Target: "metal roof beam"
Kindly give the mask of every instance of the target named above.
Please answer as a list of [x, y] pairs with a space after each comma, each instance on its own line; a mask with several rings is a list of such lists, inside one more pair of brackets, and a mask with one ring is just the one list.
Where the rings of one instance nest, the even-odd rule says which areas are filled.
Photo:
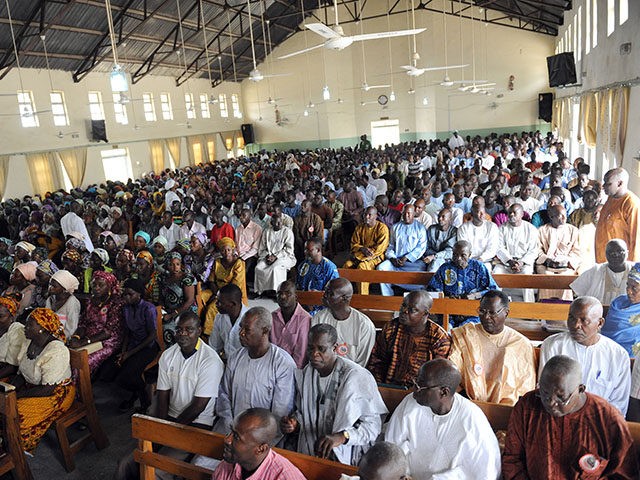
[[20, 47], [31, 24], [36, 18], [40, 12], [44, 7], [46, 0], [38, 0], [38, 1], [31, 10], [23, 24], [15, 35], [15, 40], [16, 51], [7, 49], [4, 54], [0, 59], [0, 79], [4, 78], [16, 60], [20, 52]]

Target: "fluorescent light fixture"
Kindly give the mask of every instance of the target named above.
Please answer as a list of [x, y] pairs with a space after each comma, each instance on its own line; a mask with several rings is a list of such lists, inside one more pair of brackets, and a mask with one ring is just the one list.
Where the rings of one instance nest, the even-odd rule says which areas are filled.
[[128, 91], [128, 83], [126, 73], [122, 70], [120, 66], [116, 64], [110, 74], [110, 82], [111, 88], [114, 93], [120, 92], [124, 92]]
[[323, 101], [324, 100], [330, 100], [331, 96], [330, 95], [329, 87], [326, 85], [325, 85], [322, 90]]
[[390, 92], [389, 99], [390, 101], [394, 101], [396, 100], [396, 96], [394, 91], [393, 90]]
[[305, 109], [303, 113], [304, 116], [307, 117], [309, 116], [309, 113], [307, 109]]

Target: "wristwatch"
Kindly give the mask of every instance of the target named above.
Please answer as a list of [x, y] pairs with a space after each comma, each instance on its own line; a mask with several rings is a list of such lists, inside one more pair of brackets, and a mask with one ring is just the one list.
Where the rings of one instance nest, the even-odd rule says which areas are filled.
[[350, 439], [350, 435], [345, 429], [344, 431], [343, 429], [342, 434], [345, 439], [344, 444], [348, 444], [348, 443]]

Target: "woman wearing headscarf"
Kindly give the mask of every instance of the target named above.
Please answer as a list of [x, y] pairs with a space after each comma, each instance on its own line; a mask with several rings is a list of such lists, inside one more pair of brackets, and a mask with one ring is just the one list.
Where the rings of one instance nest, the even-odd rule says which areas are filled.
[[134, 268], [136, 259], [134, 254], [131, 250], [127, 249], [123, 249], [117, 253], [115, 265], [114, 274], [121, 284], [127, 279], [130, 278]]
[[32, 306], [34, 307], [41, 308], [45, 307], [50, 279], [54, 273], [58, 271], [57, 267], [51, 260], [47, 259], [39, 263], [36, 269], [36, 279], [35, 283], [36, 287], [34, 291]]
[[112, 274], [113, 269], [109, 267], [109, 260], [110, 260], [108, 252], [102, 248], [95, 248], [90, 256], [89, 263], [89, 267], [85, 269], [83, 278], [84, 278], [82, 293], [88, 293], [90, 292], [91, 281], [93, 277], [93, 272], [101, 270]]
[[36, 272], [37, 264], [34, 262], [29, 262], [18, 265], [11, 274], [9, 288], [4, 292], [4, 296], [9, 295], [21, 294], [21, 299], [17, 314], [18, 316], [23, 313], [24, 310], [32, 305], [33, 297], [36, 287], [34, 283], [36, 278]]
[[118, 245], [125, 245], [129, 239], [128, 234], [129, 226], [127, 221], [123, 214], [122, 209], [114, 205], [111, 209], [111, 215], [113, 219], [113, 223], [111, 227], [111, 232], [118, 237], [119, 240]]
[[218, 290], [222, 287], [232, 283], [238, 286], [242, 292], [242, 300], [243, 304], [248, 305], [248, 300], [246, 288], [246, 280], [245, 265], [244, 261], [236, 256], [236, 244], [231, 238], [223, 237], [216, 244], [221, 256], [215, 260], [208, 276], [206, 285], [208, 288], [202, 292], [201, 296], [205, 306], [205, 315], [204, 334], [209, 335], [213, 327], [213, 322], [217, 313], [217, 309], [215, 304], [215, 300]]
[[147, 250], [149, 245], [151, 241], [150, 235], [144, 231], [140, 230], [134, 236], [134, 249], [136, 253], [137, 253], [143, 250]]
[[3, 268], [9, 271], [11, 271], [13, 267], [14, 262], [14, 258], [9, 254], [9, 248], [13, 242], [9, 239], [5, 237], [0, 237], [0, 268]]
[[197, 307], [195, 299], [195, 287], [197, 282], [191, 273], [185, 271], [181, 255], [176, 252], [170, 252], [167, 256], [167, 273], [162, 277], [161, 286], [161, 302], [163, 307], [166, 312], [163, 317], [163, 325], [165, 332], [165, 341], [169, 344], [174, 343], [174, 335], [166, 332], [175, 330], [175, 324], [179, 316], [187, 310], [192, 310], [195, 314], [197, 311]]
[[89, 364], [92, 375], [94, 375], [103, 362], [120, 349], [122, 341], [123, 331], [122, 302], [119, 293], [119, 283], [113, 274], [99, 270], [94, 272], [91, 284], [91, 296], [84, 313], [79, 322], [79, 326], [69, 342], [70, 348], [76, 348], [98, 342], [102, 342], [102, 349], [89, 354]]
[[46, 308], [53, 310], [58, 316], [64, 328], [64, 333], [67, 338], [71, 338], [77, 329], [81, 310], [81, 306], [80, 302], [74, 294], [79, 285], [78, 279], [73, 274], [66, 270], [59, 270], [53, 274], [49, 283], [48, 291], [49, 295], [46, 301]]
[[19, 303], [17, 299], [11, 296], [0, 297], [0, 378], [4, 378], [8, 376], [16, 373], [18, 364], [18, 355], [23, 345], [26, 341], [24, 330], [24, 325], [15, 321]]
[[160, 277], [154, 265], [154, 260], [150, 252], [146, 251], [140, 251], [136, 257], [136, 273], [132, 275], [132, 277], [141, 279], [145, 284], [145, 290], [144, 299], [158, 306], [160, 299]]
[[155, 216], [159, 219], [162, 215], [166, 209], [166, 204], [164, 200], [164, 196], [163, 193], [158, 191], [153, 194], [152, 199], [150, 206]]
[[87, 249], [83, 239], [83, 235], [77, 232], [72, 232], [66, 242], [65, 246], [67, 250], [73, 249], [79, 253], [81, 258], [80, 265], [83, 269], [87, 268], [89, 265], [89, 259], [90, 255]]
[[630, 356], [637, 357], [640, 353], [640, 263], [636, 263], [630, 270], [628, 275], [626, 287], [626, 295], [622, 295], [614, 299], [611, 303], [608, 310], [605, 323], [602, 328], [602, 334], [612, 339], [626, 349]]
[[14, 252], [14, 261], [13, 268], [20, 264], [30, 261], [30, 254], [34, 251], [36, 247], [32, 244], [25, 241], [21, 241], [16, 244]]
[[78, 280], [80, 285], [83, 280], [84, 273], [84, 269], [82, 266], [82, 255], [77, 250], [73, 249], [67, 249], [62, 253], [61, 258], [61, 263], [63, 268], [73, 274]]
[[185, 260], [185, 265], [195, 277], [197, 281], [202, 282], [207, 279], [213, 264], [213, 257], [207, 253], [206, 246], [208, 242], [207, 235], [204, 233], [194, 233], [190, 239], [190, 254]]
[[18, 413], [20, 421], [20, 431], [23, 449], [29, 452], [33, 451], [52, 423], [71, 407], [75, 397], [75, 389], [71, 380], [70, 356], [65, 341], [62, 325], [54, 312], [45, 308], [39, 308], [32, 311], [26, 320], [25, 331], [26, 340], [22, 347], [18, 356], [18, 374], [10, 381], [16, 388]]
[[106, 250], [109, 255], [110, 259], [115, 261], [115, 259], [119, 250], [119, 239], [110, 231], [105, 231], [100, 234], [98, 245]]
[[166, 255], [168, 250], [168, 243], [167, 238], [161, 235], [157, 235], [153, 240], [151, 244], [152, 249], [151, 250], [154, 259], [155, 265], [156, 270], [162, 273], [165, 271], [166, 259], [167, 259]]

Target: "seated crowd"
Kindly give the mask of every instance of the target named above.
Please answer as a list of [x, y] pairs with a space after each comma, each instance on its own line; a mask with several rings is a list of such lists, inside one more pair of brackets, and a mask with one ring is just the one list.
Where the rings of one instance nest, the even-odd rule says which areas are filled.
[[[226, 434], [223, 462], [197, 456], [187, 460], [214, 470], [213, 479], [305, 478], [271, 445], [360, 467], [362, 478], [574, 478], [583, 476], [637, 478], [638, 464], [625, 420], [640, 421], [640, 366], [629, 369], [629, 359], [640, 352], [640, 244], [636, 244], [640, 200], [628, 190], [628, 173], [619, 167], [606, 173], [603, 184], [589, 179], [590, 167], [579, 158], [572, 165], [552, 136], [524, 133], [510, 136], [415, 142], [375, 149], [363, 141], [358, 148], [284, 153], [274, 152], [148, 175], [140, 179], [6, 201], [0, 214], [0, 375], [17, 387], [23, 449], [32, 452], [51, 424], [70, 407], [76, 393], [67, 350], [90, 347], [89, 362], [92, 378], [115, 383], [129, 394], [119, 405], [122, 413], [138, 412]], [[378, 332], [368, 316], [351, 306], [355, 285], [338, 275], [338, 257], [347, 269], [434, 272], [428, 285], [379, 284], [382, 296], [408, 290], [398, 314]], [[506, 324], [511, 298], [533, 302], [537, 299], [571, 302], [566, 331], [550, 336], [541, 345], [539, 359], [530, 340]], [[500, 289], [492, 274], [575, 274], [570, 290]], [[434, 295], [478, 300], [477, 317], [450, 316], [450, 333], [430, 318]], [[503, 449], [476, 401], [514, 406]], [[408, 389], [408, 396], [390, 413], [378, 388], [387, 386]], [[322, 304], [304, 308], [295, 296], [298, 290], [323, 291]], [[116, 478], [136, 478], [139, 472], [130, 458], [121, 459]], [[277, 300], [275, 312], [248, 304], [257, 295]], [[378, 286], [359, 282], [356, 293], [367, 294]]]

